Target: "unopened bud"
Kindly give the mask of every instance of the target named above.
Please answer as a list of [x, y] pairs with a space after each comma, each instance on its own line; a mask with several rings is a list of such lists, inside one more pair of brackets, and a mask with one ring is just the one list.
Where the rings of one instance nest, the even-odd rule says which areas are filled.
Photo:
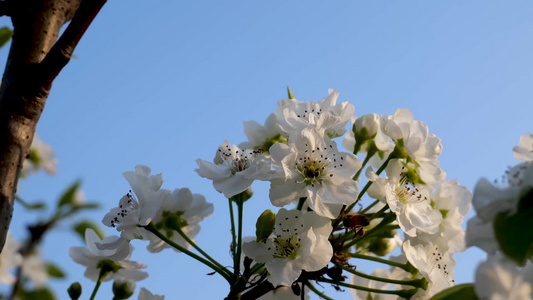
[[133, 294], [135, 290], [135, 286], [136, 286], [135, 282], [130, 280], [115, 280], [112, 288], [115, 299], [126, 299], [130, 298]]
[[67, 290], [67, 291], [69, 295], [72, 300], [78, 300], [81, 295], [82, 291], [82, 287], [80, 283], [79, 282], [75, 282], [70, 285], [70, 286]]

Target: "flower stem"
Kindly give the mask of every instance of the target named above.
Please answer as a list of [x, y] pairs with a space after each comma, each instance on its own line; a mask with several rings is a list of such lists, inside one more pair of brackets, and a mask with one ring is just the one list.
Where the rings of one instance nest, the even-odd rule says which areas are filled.
[[195, 259], [209, 267], [222, 276], [230, 283], [230, 276], [226, 275], [227, 270], [220, 268], [211, 262], [188, 250], [169, 239], [155, 228], [155, 227], [151, 222], [147, 225], [142, 227], [149, 231], [153, 233], [162, 240], [169, 245], [178, 250]]
[[353, 240], [349, 243], [344, 246], [342, 250], [346, 250], [363, 240], [368, 238], [384, 230], [388, 229], [393, 230], [399, 228], [399, 226], [398, 225], [394, 225], [386, 226], [389, 224], [395, 220], [396, 220], [396, 218], [395, 214], [391, 213], [390, 214], [386, 214], [382, 221], [377, 225], [373, 228], [366, 232], [366, 234], [362, 237], [357, 238]]
[[95, 297], [102, 282], [105, 277], [109, 272], [109, 271], [102, 268], [100, 271], [99, 276], [97, 280], [96, 284], [91, 295], [90, 300], [93, 300]]
[[218, 267], [224, 271], [225, 271], [228, 276], [234, 275], [227, 269], [227, 268], [222, 265], [216, 260], [209, 255], [202, 249], [197, 245], [183, 232], [179, 226], [175, 226], [174, 228], [187, 242], [206, 258], [213, 263]]
[[242, 240], [243, 218], [243, 205], [244, 203], [243, 198], [241, 193], [236, 201], [238, 209], [238, 228], [237, 243], [236, 247], [235, 264], [234, 268], [237, 279], [237, 281], [240, 274], [240, 259], [242, 251]]
[[353, 258], [368, 260], [400, 268], [412, 274], [413, 272], [417, 272], [417, 269], [415, 268], [408, 262], [404, 264], [377, 257], [359, 254], [353, 253], [348, 253], [349, 256]]
[[406, 285], [410, 285], [417, 288], [422, 288], [425, 290], [427, 287], [428, 281], [424, 278], [420, 279], [404, 280], [399, 280], [379, 277], [360, 272], [348, 267], [340, 265], [337, 264], [337, 266], [348, 272], [357, 276], [371, 280], [373, 280], [393, 284]]
[[[357, 172], [353, 178], [354, 181], [356, 181], [359, 177], [361, 173], [365, 167], [368, 162], [371, 158], [377, 151], [376, 147], [371, 149], [368, 149], [371, 151], [367, 151], [367, 155], [366, 155], [361, 167]], [[356, 154], [355, 152], [354, 154]]]
[[236, 242], [236, 234], [234, 218], [233, 205], [233, 201], [230, 197], [228, 200], [229, 202], [229, 208], [231, 227], [232, 240], [231, 249], [232, 253], [232, 257], [235, 258]]
[[316, 294], [322, 299], [329, 300], [334, 300], [334, 299], [327, 296], [323, 293], [321, 292], [313, 285], [308, 281], [305, 284], [308, 288]]
[[303, 198], [299, 198], [299, 201], [297, 206], [297, 210], [300, 210], [301, 211], [305, 202], [307, 198], [305, 197], [301, 197]]
[[377, 293], [386, 294], [397, 295], [404, 298], [409, 299], [416, 293], [417, 289], [401, 290], [386, 290], [376, 289], [360, 286], [355, 285], [337, 281], [326, 279], [319, 279], [318, 281], [346, 287], [372, 293]]
[[[351, 211], [356, 204], [360, 201], [362, 197], [373, 183], [372, 181], [368, 181], [363, 188], [359, 194], [355, 202], [350, 205], [346, 210], [347, 212]], [[393, 158], [395, 153], [393, 151], [387, 158], [385, 161], [376, 172], [377, 176], [378, 175], [384, 171], [389, 161]]]

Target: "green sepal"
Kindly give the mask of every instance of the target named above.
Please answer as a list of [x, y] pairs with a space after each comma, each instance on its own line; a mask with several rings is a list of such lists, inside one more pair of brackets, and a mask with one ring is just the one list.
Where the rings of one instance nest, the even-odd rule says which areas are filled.
[[75, 194], [82, 182], [78, 180], [69, 186], [65, 192], [63, 193], [58, 202], [58, 207], [61, 207], [65, 205], [71, 205], [74, 201]]
[[275, 222], [275, 213], [274, 213], [270, 210], [265, 210], [259, 217], [257, 220], [256, 225], [256, 240], [259, 242], [266, 240], [272, 233], [274, 228]]
[[466, 284], [459, 284], [444, 290], [440, 292], [433, 296], [430, 300], [453, 300], [460, 299], [477, 300], [479, 299], [476, 294], [474, 288], [474, 283], [468, 283]]
[[109, 273], [115, 273], [119, 271], [119, 270], [123, 268], [115, 262], [111, 260], [107, 259], [105, 259], [98, 262], [97, 267], [99, 270], [100, 268], [102, 273], [103, 272], [102, 278], [106, 278], [104, 277]]
[[9, 28], [7, 27], [3, 27], [1, 28], [0, 29], [0, 47], [2, 47], [10, 40], [13, 35], [13, 31]]
[[511, 215], [509, 211], [500, 212], [496, 215], [493, 226], [496, 238], [503, 253], [520, 265], [523, 266], [529, 258], [533, 257], [533, 230], [530, 229], [533, 228], [533, 188], [531, 188], [524, 193], [520, 197], [515, 214]]
[[45, 267], [47, 272], [50, 277], [59, 278], [65, 278], [66, 276], [65, 272], [58, 266], [52, 263], [46, 263]]
[[162, 211], [162, 219], [158, 223], [154, 224], [157, 230], [164, 232], [165, 236], [171, 239], [173, 236], [175, 231], [189, 225], [188, 222], [181, 216], [186, 212], [182, 211], [171, 212], [169, 211]]
[[82, 221], [75, 223], [72, 227], [72, 229], [83, 239], [81, 240], [85, 240], [85, 232], [88, 228], [93, 229], [100, 239], [104, 239], [105, 238], [105, 234], [99, 225], [89, 220], [82, 220]]
[[295, 99], [295, 97], [289, 87], [288, 85], [287, 87], [287, 91], [289, 100], [290, 99]]

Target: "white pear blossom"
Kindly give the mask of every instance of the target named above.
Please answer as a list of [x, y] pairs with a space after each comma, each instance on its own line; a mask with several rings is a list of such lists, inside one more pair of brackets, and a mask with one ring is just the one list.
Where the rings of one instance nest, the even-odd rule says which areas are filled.
[[223, 193], [225, 197], [229, 198], [246, 190], [251, 185], [254, 180], [270, 180], [270, 160], [261, 155], [261, 151], [252, 150], [252, 149], [243, 150], [234, 144], [232, 148], [227, 140], [219, 148], [213, 163], [199, 159], [195, 160], [200, 168], [194, 170], [202, 177], [213, 180], [213, 185], [217, 191]]
[[366, 172], [367, 179], [373, 182], [368, 191], [369, 196], [379, 200], [388, 204], [392, 212], [396, 214], [398, 223], [401, 229], [408, 235], [412, 237], [416, 236], [418, 231], [433, 234], [437, 232], [439, 225], [442, 221], [442, 217], [441, 213], [431, 207], [431, 192], [428, 187], [422, 185], [418, 186], [411, 182], [405, 170], [404, 161], [393, 159], [388, 164], [385, 170], [387, 175], [386, 179], [380, 177], [369, 167]]
[[533, 161], [533, 134], [525, 134], [520, 137], [520, 141], [518, 145], [513, 148], [514, 156], [516, 158], [521, 160], [525, 162], [529, 162]]
[[[199, 232], [201, 228], [199, 224], [203, 219], [212, 215], [214, 209], [213, 204], [207, 202], [204, 196], [200, 194], [192, 194], [188, 188], [175, 189], [173, 192], [167, 191], [169, 195], [165, 197], [160, 209], [153, 218], [152, 222], [156, 227], [160, 226], [160, 222], [164, 223], [164, 214], [170, 213], [175, 217], [179, 218], [180, 229], [192, 240]], [[159, 252], [166, 248], [172, 248], [154, 234], [150, 233], [145, 236], [151, 241], [147, 248], [151, 253]], [[174, 230], [168, 231], [162, 230], [162, 233], [181, 246], [188, 249], [191, 246]]]
[[8, 231], [6, 237], [6, 241], [3, 249], [0, 254], [0, 283], [3, 283], [7, 285], [11, 285], [15, 282], [16, 278], [10, 271], [14, 268], [19, 266], [22, 264], [23, 260], [22, 256], [19, 251], [22, 245], [12, 237], [10, 231]]
[[402, 249], [410, 263], [419, 270], [422, 275], [429, 281], [429, 289], [423, 294], [428, 297], [428, 298], [441, 291], [454, 285], [455, 266], [456, 262], [455, 261], [449, 252], [442, 252], [435, 244], [428, 243], [413, 245], [409, 239], [404, 242]]
[[97, 282], [100, 272], [99, 263], [103, 261], [111, 261], [120, 267], [116, 272], [110, 272], [103, 280], [105, 281], [122, 278], [137, 281], [141, 280], [147, 277], [147, 273], [139, 270], [148, 267], [140, 263], [129, 260], [133, 249], [128, 240], [124, 238], [116, 236], [108, 236], [102, 241], [92, 229], [87, 229], [85, 233], [85, 239], [88, 248], [82, 247], [71, 247], [69, 253], [70, 257], [76, 262], [86, 267], [85, 277]]
[[508, 211], [511, 215], [516, 212], [518, 202], [523, 194], [533, 187], [533, 164], [527, 163], [523, 163], [512, 169], [508, 175], [509, 181], [509, 186], [500, 188], [494, 185], [487, 180], [483, 178], [476, 184], [472, 201], [476, 211], [477, 215], [469, 220], [467, 224], [466, 241], [467, 246], [477, 246], [490, 254], [493, 254], [500, 249], [494, 234], [494, 221], [499, 212]]
[[244, 122], [244, 132], [249, 141], [240, 144], [238, 148], [245, 149], [261, 150], [268, 158], [270, 147], [274, 144], [280, 142], [287, 142], [288, 134], [282, 130], [277, 119], [276, 115], [273, 113], [266, 119], [264, 127], [255, 121], [250, 121]]
[[267, 269], [270, 274], [268, 281], [272, 283], [275, 287], [279, 285], [290, 286], [300, 275], [303, 270], [311, 272], [319, 270], [327, 266], [333, 254], [333, 250], [331, 245], [328, 240], [332, 227], [330, 220], [320, 216], [313, 212], [304, 213], [297, 210], [287, 210], [282, 208], [276, 215], [276, 220], [272, 237], [262, 241], [253, 241], [243, 243], [243, 250], [246, 255], [259, 263], [265, 263]]
[[[343, 142], [343, 146], [350, 151], [354, 150], [356, 143], [356, 133], [360, 144], [362, 141], [361, 150], [363, 152], [367, 152], [367, 148], [371, 141], [375, 145], [378, 150], [383, 152], [383, 159], [393, 150], [394, 146], [390, 137], [385, 134], [381, 128], [381, 123], [379, 115], [374, 113], [352, 118], [352, 129], [345, 136]], [[374, 164], [371, 163], [372, 166], [379, 167]]]
[[149, 224], [159, 209], [164, 198], [165, 194], [160, 188], [163, 182], [162, 175], [150, 175], [151, 171], [149, 167], [141, 165], [137, 165], [134, 172], [124, 172], [123, 175], [129, 183], [133, 190], [133, 193], [128, 193], [120, 199], [118, 207], [112, 209], [104, 217], [102, 222], [107, 226], [111, 227], [115, 227], [121, 232], [121, 236], [130, 240], [135, 239], [143, 239], [143, 235], [147, 232], [137, 225], [145, 226]]
[[417, 172], [425, 183], [433, 187], [439, 184], [445, 179], [446, 173], [440, 169], [438, 158], [442, 151], [442, 147], [441, 140], [433, 134], [429, 134], [427, 125], [423, 121], [414, 120], [413, 114], [406, 109], [398, 109], [392, 116], [382, 115], [381, 124], [383, 132], [395, 141], [395, 143], [403, 146], [409, 157], [416, 161]]
[[57, 169], [58, 160], [54, 157], [54, 153], [51, 146], [41, 140], [37, 134], [35, 134], [31, 144], [29, 156], [25, 159], [23, 164], [22, 173], [26, 176], [32, 173], [37, 172], [42, 167], [47, 173], [52, 175], [56, 173]]
[[479, 298], [485, 300], [533, 300], [533, 265], [529, 260], [524, 267], [520, 269], [511, 261], [497, 255], [495, 256], [489, 256], [487, 260], [478, 267], [475, 278], [475, 291]]
[[328, 144], [315, 130], [304, 130], [301, 137], [296, 143], [282, 144], [275, 144], [270, 151], [276, 173], [271, 181], [270, 200], [274, 206], [284, 206], [303, 197], [307, 197], [306, 203], [318, 214], [333, 219], [337, 217], [343, 205], [349, 205], [356, 200], [358, 193], [358, 185], [352, 178], [362, 165], [355, 155], [345, 152], [338, 152], [336, 144], [331, 140]]
[[464, 251], [466, 249], [465, 242], [465, 231], [461, 226], [466, 215], [470, 209], [472, 200], [472, 194], [469, 189], [461, 185], [455, 179], [450, 181], [445, 182], [437, 188], [431, 201], [433, 208], [441, 213], [442, 217], [442, 221], [438, 227], [438, 232], [431, 234], [421, 232], [417, 234], [417, 243], [431, 243], [439, 247], [442, 252], [446, 252], [455, 253]]
[[299, 133], [304, 129], [308, 128], [312, 128], [332, 138], [342, 136], [346, 131], [345, 126], [353, 115], [355, 109], [353, 105], [347, 102], [336, 104], [339, 94], [336, 90], [330, 89], [327, 97], [317, 102], [313, 101], [305, 102], [294, 99], [284, 99], [278, 102], [276, 110], [276, 115], [281, 127], [284, 131], [289, 133], [289, 142], [299, 137]]
[[145, 288], [143, 286], [140, 290], [138, 297], [138, 300], [164, 300], [164, 296], [162, 295], [155, 295], [153, 294]]

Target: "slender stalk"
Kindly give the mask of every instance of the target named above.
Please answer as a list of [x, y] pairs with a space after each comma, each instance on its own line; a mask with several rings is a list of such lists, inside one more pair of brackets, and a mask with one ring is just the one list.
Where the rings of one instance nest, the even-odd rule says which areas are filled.
[[222, 265], [216, 260], [209, 255], [202, 249], [197, 245], [183, 232], [179, 226], [175, 226], [175, 228], [174, 228], [187, 242], [200, 253], [206, 258], [213, 263], [218, 267], [224, 271], [225, 271], [228, 276], [234, 275], [227, 269], [227, 268]]
[[349, 243], [344, 246], [343, 249], [346, 250], [363, 240], [368, 238], [386, 229], [391, 229], [391, 230], [399, 228], [399, 226], [398, 225], [394, 225], [386, 226], [395, 220], [396, 219], [394, 214], [387, 214], [379, 224], [370, 230], [366, 232], [366, 234], [362, 237], [357, 238], [353, 240]]
[[380, 202], [380, 200], [375, 200], [375, 201], [371, 203], [371, 204], [361, 211], [361, 213], [365, 213], [371, 208]]
[[243, 218], [243, 206], [244, 200], [243, 202], [242, 194], [237, 201], [238, 213], [238, 233], [237, 238], [236, 253], [236, 257], [235, 262], [236, 260], [235, 270], [235, 274], [238, 278], [240, 274], [240, 259], [242, 251], [242, 240]]
[[359, 177], [361, 173], [367, 164], [368, 162], [371, 158], [376, 153], [376, 149], [373, 149], [369, 151], [368, 150], [367, 154], [364, 159], [361, 167], [357, 172], [353, 178], [354, 181], [356, 181]]
[[299, 201], [297, 206], [297, 210], [300, 210], [301, 211], [305, 202], [307, 198], [305, 197], [301, 197], [303, 198], [299, 198]]
[[418, 270], [415, 268], [408, 262], [404, 264], [377, 257], [359, 254], [353, 253], [348, 253], [349, 256], [353, 258], [368, 260], [400, 268], [410, 273], [416, 272]]
[[153, 233], [162, 240], [166, 243], [174, 248], [195, 259], [214, 270], [214, 271], [218, 273], [222, 276], [230, 283], [230, 277], [226, 274], [225, 270], [220, 268], [211, 262], [207, 260], [177, 244], [158, 231], [152, 223], [150, 223], [147, 225], [142, 227], [149, 231]]
[[327, 296], [323, 293], [321, 292], [313, 285], [308, 281], [305, 284], [307, 287], [321, 298], [327, 300], [334, 300], [334, 298], [331, 298]]
[[389, 209], [389, 207], [390, 206], [386, 205], [384, 207], [377, 212], [368, 217], [369, 221], [370, 221], [374, 219], [379, 217], [384, 214], [387, 209]]
[[[372, 181], [368, 181], [363, 188], [359, 194], [355, 202], [350, 205], [346, 210], [348, 212], [352, 210], [355, 206], [361, 199], [373, 182]], [[376, 172], [377, 175], [381, 174], [386, 167], [389, 161], [394, 157], [395, 157], [395, 153], [393, 151], [387, 158], [385, 161]]]
[[371, 280], [389, 283], [393, 284], [406, 285], [410, 285], [417, 288], [423, 288], [423, 289], [427, 288], [427, 280], [424, 278], [420, 279], [404, 280], [399, 280], [379, 277], [360, 272], [350, 268], [340, 265], [337, 264], [337, 266], [348, 272], [357, 276]]
[[320, 279], [317, 281], [342, 286], [367, 292], [374, 293], [388, 294], [397, 295], [404, 298], [409, 299], [416, 293], [417, 289], [403, 290], [386, 290], [376, 289], [345, 283], [327, 279]]
[[108, 273], [110, 271], [106, 271], [103, 267], [100, 271], [99, 276], [97, 280], [96, 284], [91, 295], [90, 300], [94, 300], [100, 286], [103, 280]]
[[229, 200], [228, 198], [229, 204], [230, 219], [231, 225], [232, 242], [231, 246], [232, 245], [231, 249], [233, 258], [234, 258], [234, 263], [235, 261], [236, 240], [236, 234], [234, 218], [233, 207], [233, 200], [230, 198]]
[[263, 263], [257, 263], [253, 265], [250, 270], [250, 274], [255, 274], [257, 272], [262, 268], [263, 268], [265, 264]]

